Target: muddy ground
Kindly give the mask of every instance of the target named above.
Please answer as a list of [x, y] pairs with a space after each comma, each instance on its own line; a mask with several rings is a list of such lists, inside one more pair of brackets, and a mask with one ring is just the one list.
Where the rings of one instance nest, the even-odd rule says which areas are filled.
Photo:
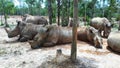
[[[59, 45], [55, 45], [57, 46], [47, 48], [43, 48], [32, 50], [30, 47], [29, 43], [27, 42], [14, 42], [17, 38], [18, 37], [13, 38], [9, 38], [8, 39], [7, 34], [1, 25], [0, 30], [0, 68], [43, 68], [45, 67], [41, 67], [41, 63], [42, 65], [46, 65], [46, 64], [42, 62], [45, 62], [55, 57], [56, 55], [56, 51], [57, 49], [61, 49], [63, 53], [64, 54], [69, 56], [70, 55], [71, 45], [72, 44]], [[95, 50], [97, 49], [93, 46], [85, 42], [79, 41], [77, 43], [77, 58], [79, 62], [78, 67], [79, 68], [120, 68], [120, 54], [107, 49], [107, 39], [104, 39], [103, 49], [101, 49]], [[21, 19], [19, 18], [13, 17], [9, 19], [8, 22], [11, 23], [13, 22], [14, 23], [16, 19]], [[50, 67], [46, 67], [46, 68], [50, 68]], [[66, 65], [69, 66], [69, 64]], [[52, 67], [52, 68], [56, 68], [54, 67]], [[72, 68], [74, 68], [73, 66]]]

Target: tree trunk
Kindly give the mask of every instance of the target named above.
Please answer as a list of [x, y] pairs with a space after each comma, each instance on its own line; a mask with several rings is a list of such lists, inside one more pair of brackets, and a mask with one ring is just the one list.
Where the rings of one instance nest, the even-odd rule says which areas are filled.
[[3, 23], [2, 17], [2, 13], [1, 15], [1, 25], [5, 25]]
[[3, 0], [2, 1], [2, 3], [3, 13], [5, 21], [5, 27], [8, 27], [7, 19], [7, 15], [4, 8], [5, 8], [5, 4], [4, 6], [5, 2], [4, 4]]
[[69, 19], [69, 15], [68, 8], [69, 8], [68, 5], [68, 0], [62, 0], [62, 26], [67, 26], [69, 21], [69, 20], [68, 17]]
[[60, 2], [62, 1], [58, 0], [57, 1], [58, 5], [57, 3], [58, 7], [57, 9], [59, 10], [57, 11], [58, 15], [57, 14], [58, 17], [58, 24], [57, 22], [58, 26], [62, 25], [60, 23]]
[[118, 22], [119, 25], [118, 30], [120, 30], [120, 19]]
[[8, 23], [7, 22], [7, 14], [4, 13], [5, 25], [5, 27], [9, 27]]
[[[70, 0], [67, 0], [67, 22], [69, 22], [70, 10]], [[68, 25], [68, 24], [67, 23], [67, 25]]]
[[52, 7], [51, 2], [52, 4], [51, 0], [48, 0], [48, 9], [49, 21], [50, 26], [52, 23], [52, 15], [53, 15], [52, 11]]
[[74, 0], [73, 4], [74, 2], [73, 7], [74, 7], [73, 14], [73, 20], [74, 22], [72, 32], [73, 30], [72, 34], [73, 32], [73, 37], [71, 38], [73, 38], [72, 42], [71, 51], [71, 60], [74, 61], [76, 60], [77, 52], [77, 43], [76, 45], [77, 41], [77, 30], [78, 16], [78, 0]]
[[85, 26], [87, 25], [86, 18], [86, 2], [85, 5], [85, 15], [83, 19], [84, 23], [84, 27]]

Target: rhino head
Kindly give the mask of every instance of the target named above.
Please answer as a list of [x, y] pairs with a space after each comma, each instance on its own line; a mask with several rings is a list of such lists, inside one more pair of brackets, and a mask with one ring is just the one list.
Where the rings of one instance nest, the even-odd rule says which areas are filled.
[[24, 15], [23, 16], [22, 21], [26, 21], [26, 18], [32, 15], [26, 14]]
[[20, 35], [20, 34], [22, 30], [25, 25], [26, 24], [20, 21], [16, 21], [17, 23], [16, 27], [12, 30], [8, 30], [6, 27], [5, 30], [7, 33], [9, 38], [16, 37], [14, 36]]
[[107, 18], [103, 18], [103, 21], [104, 25], [103, 23], [104, 27], [104, 32], [105, 30], [104, 36], [107, 37], [108, 37], [111, 31], [111, 27], [112, 28], [114, 24], [111, 23]]
[[90, 27], [88, 33], [88, 38], [91, 42], [92, 41], [96, 48], [100, 48], [101, 50], [103, 43], [103, 41], [101, 37], [99, 31], [98, 33], [98, 29], [97, 31], [94, 27]]

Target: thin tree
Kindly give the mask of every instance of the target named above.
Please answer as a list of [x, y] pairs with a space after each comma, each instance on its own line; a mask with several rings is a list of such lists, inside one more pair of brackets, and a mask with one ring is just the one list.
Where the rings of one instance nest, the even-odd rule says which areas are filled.
[[73, 37], [71, 38], [73, 38], [72, 42], [71, 51], [71, 60], [74, 61], [76, 60], [77, 52], [77, 43], [76, 45], [77, 41], [77, 30], [78, 16], [78, 0], [74, 0], [73, 4], [74, 2], [73, 7], [74, 7], [73, 12], [73, 20], [74, 22], [72, 32], [73, 30], [72, 34], [73, 32]]
[[60, 4], [61, 0], [57, 0], [57, 7], [58, 5], [57, 10], [58, 21], [57, 25], [58, 24], [59, 27], [60, 25]]
[[69, 6], [68, 7], [69, 1], [67, 0], [62, 0], [62, 19], [61, 17], [62, 21], [62, 26], [67, 26], [69, 21], [69, 14], [68, 10]]
[[52, 0], [48, 0], [48, 10], [49, 20], [49, 24], [52, 24], [52, 15], [53, 17], [52, 7], [51, 2], [52, 4]]

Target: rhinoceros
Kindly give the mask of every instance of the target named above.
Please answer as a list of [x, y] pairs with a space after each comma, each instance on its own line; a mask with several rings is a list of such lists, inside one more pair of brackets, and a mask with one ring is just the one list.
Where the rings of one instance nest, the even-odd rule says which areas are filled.
[[40, 30], [41, 30], [43, 26], [41, 25], [36, 25], [31, 23], [27, 23], [22, 21], [18, 21], [16, 27], [12, 30], [11, 31], [6, 28], [5, 29], [7, 33], [9, 38], [11, 38], [19, 35], [19, 37], [18, 41], [23, 42], [27, 41], [28, 40], [32, 40], [34, 37], [39, 31]]
[[[101, 35], [101, 36], [106, 37], [108, 37], [110, 32], [111, 32], [111, 26], [112, 28], [113, 24], [111, 24], [107, 18], [103, 17], [104, 18], [96, 17], [92, 19], [91, 18], [90, 25], [91, 26], [97, 29], [98, 29]], [[103, 34], [102, 36], [102, 32], [103, 30]]]
[[23, 17], [22, 21], [24, 21], [28, 23], [39, 24], [45, 25], [44, 26], [49, 24], [47, 20], [48, 19], [43, 18], [45, 17], [39, 16], [34, 16], [27, 14], [26, 13]]
[[53, 46], [57, 44], [61, 44], [70, 43], [72, 42], [72, 29], [67, 27], [63, 27], [55, 26], [51, 25], [51, 26], [44, 27], [44, 30], [40, 31], [34, 38], [31, 42], [30, 40], [29, 42], [31, 46], [31, 48], [35, 49], [41, 47], [42, 46], [46, 46], [44, 47], [48, 46], [46, 47], [51, 46]]
[[[43, 27], [45, 28], [41, 33], [41, 31], [36, 35], [32, 41], [29, 41], [29, 45], [30, 44], [32, 49], [41, 48], [39, 47], [46, 46], [53, 46], [57, 44], [61, 44], [70, 43], [72, 42], [72, 28], [64, 27], [52, 26], [48, 26], [50, 27]], [[93, 36], [91, 37], [88, 36], [88, 38], [92, 38], [88, 41], [92, 42], [95, 41], [94, 43], [97, 47], [101, 47], [102, 42], [101, 44], [102, 40], [101, 39], [97, 34], [98, 33], [94, 34], [96, 32], [94, 31], [93, 30], [88, 28], [89, 30], [87, 32], [94, 32], [92, 33], [91, 34], [90, 36]], [[80, 34], [78, 31], [78, 38], [79, 36], [78, 40], [80, 38]], [[77, 29], [81, 29], [83, 28], [79, 28]], [[87, 34], [89, 35], [90, 33]], [[83, 35], [85, 35], [84, 33]], [[86, 41], [85, 39], [84, 41]], [[98, 36], [95, 36], [96, 35]]]
[[108, 35], [108, 40], [107, 41], [108, 45], [113, 51], [120, 52], [120, 31], [115, 31], [117, 32], [111, 32], [109, 36]]
[[103, 40], [100, 35], [98, 31], [98, 30], [93, 27], [89, 26], [91, 27], [87, 27], [85, 26], [83, 27], [79, 27], [78, 32], [77, 31], [78, 35], [77, 36], [78, 40], [89, 42], [95, 46], [97, 48], [102, 48]]

